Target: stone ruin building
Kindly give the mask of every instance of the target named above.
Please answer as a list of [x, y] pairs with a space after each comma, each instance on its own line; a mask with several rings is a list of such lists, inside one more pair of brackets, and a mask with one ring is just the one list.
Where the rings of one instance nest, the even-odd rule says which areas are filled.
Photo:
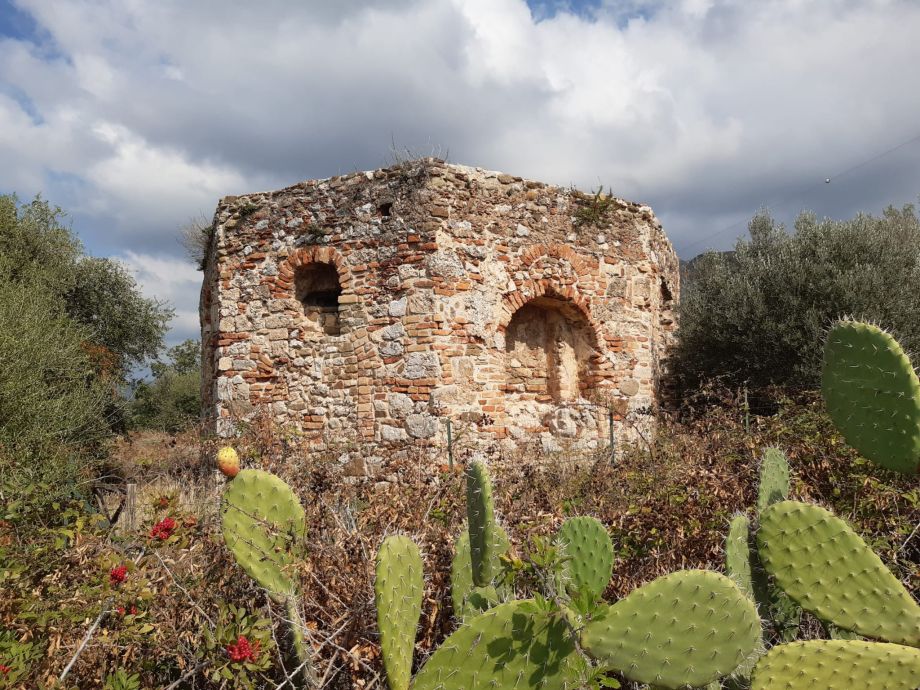
[[203, 350], [203, 402], [206, 419], [218, 435], [232, 435], [236, 423], [262, 414], [299, 432], [319, 449], [360, 449], [357, 475], [369, 471], [367, 465], [420, 448], [443, 454], [450, 418], [453, 438], [474, 445], [524, 449], [533, 444], [545, 450], [606, 445], [612, 408], [616, 435], [630, 435], [629, 416], [655, 404], [666, 355], [674, 334], [679, 281], [677, 256], [650, 207], [429, 158], [382, 169], [305, 182], [278, 191], [228, 197], [219, 202], [206, 261], [200, 308]]

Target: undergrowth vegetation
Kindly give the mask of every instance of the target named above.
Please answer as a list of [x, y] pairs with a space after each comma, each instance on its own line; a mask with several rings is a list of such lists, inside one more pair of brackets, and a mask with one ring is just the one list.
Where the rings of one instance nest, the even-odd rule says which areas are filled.
[[[222, 543], [218, 511], [222, 480], [215, 479], [212, 448], [199, 452], [199, 437], [190, 431], [179, 438], [141, 435], [119, 449], [112, 469], [138, 482], [137, 526], [127, 533], [82, 500], [60, 500], [53, 519], [39, 525], [30, 519], [29, 494], [5, 502], [0, 529], [0, 628], [1, 687], [220, 687], [237, 688], [276, 687], [286, 676], [278, 641], [285, 611], [244, 575]], [[778, 445], [786, 449], [793, 472], [792, 497], [821, 502], [852, 523], [912, 593], [920, 589], [920, 541], [911, 530], [920, 520], [920, 493], [914, 479], [869, 466], [842, 442], [817, 398], [780, 399], [777, 415], [751, 418], [748, 433], [739, 400], [728, 399], [681, 421], [663, 419], [654, 448], [625, 447], [612, 465], [606, 452], [592, 458], [561, 453], [531, 463], [515, 457], [492, 458], [495, 503], [511, 538], [514, 555], [527, 558], [540, 549], [540, 538], [554, 533], [567, 515], [595, 515], [609, 528], [615, 550], [614, 572], [605, 595], [613, 600], [657, 576], [683, 568], [722, 568], [724, 537], [731, 514], [755, 502], [758, 457], [763, 446]], [[379, 641], [372, 596], [374, 554], [386, 534], [410, 533], [422, 548], [427, 576], [415, 658], [421, 660], [453, 630], [449, 575], [454, 543], [465, 517], [464, 476], [445, 467], [409, 460], [394, 464], [395, 482], [350, 483], [332, 459], [306, 454], [280, 428], [253, 427], [238, 446], [245, 466], [268, 469], [294, 485], [307, 512], [307, 558], [298, 574], [317, 678], [329, 688], [383, 687]], [[97, 627], [62, 683], [55, 684], [95, 623]], [[821, 623], [812, 619], [803, 626], [805, 636], [822, 636]]]

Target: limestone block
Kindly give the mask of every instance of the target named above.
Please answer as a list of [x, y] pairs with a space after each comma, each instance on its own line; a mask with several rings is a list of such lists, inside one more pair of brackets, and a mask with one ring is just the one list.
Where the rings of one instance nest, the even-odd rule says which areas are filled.
[[414, 352], [407, 355], [405, 359], [404, 377], [409, 379], [436, 378], [440, 376], [441, 371], [440, 362], [437, 353], [428, 351], [430, 352]]
[[550, 453], [560, 452], [563, 449], [554, 436], [548, 432], [544, 432], [540, 434], [540, 441], [543, 452]]
[[414, 401], [407, 395], [400, 393], [392, 393], [388, 395], [389, 408], [391, 416], [397, 419], [403, 419], [413, 412], [414, 408]]
[[434, 295], [430, 292], [415, 292], [410, 295], [408, 299], [408, 312], [412, 314], [430, 314], [434, 312], [435, 308], [435, 304]]
[[462, 394], [460, 387], [454, 384], [442, 386], [432, 389], [429, 395], [429, 409], [433, 412], [444, 409], [448, 409], [467, 400], [469, 396]]
[[407, 336], [406, 331], [401, 321], [382, 329], [378, 332], [383, 340], [390, 341], [398, 340]]
[[408, 440], [408, 436], [405, 429], [387, 425], [381, 425], [380, 428], [381, 440], [385, 442], [396, 442]]
[[384, 357], [388, 357], [401, 356], [404, 351], [404, 347], [402, 343], [397, 341], [382, 342], [378, 349], [381, 356]]
[[553, 433], [559, 436], [569, 438], [573, 438], [578, 435], [579, 427], [579, 415], [571, 409], [565, 408], [558, 408], [549, 414], [546, 424]]
[[388, 308], [389, 315], [395, 317], [400, 317], [406, 315], [407, 303], [407, 298], [404, 296], [396, 300], [391, 301]]
[[637, 394], [639, 390], [639, 383], [633, 379], [628, 379], [620, 382], [619, 389], [622, 394], [630, 397]]
[[418, 439], [429, 438], [436, 435], [438, 427], [437, 418], [427, 414], [411, 414], [406, 419], [406, 430], [411, 437]]
[[458, 279], [464, 276], [466, 273], [463, 263], [454, 251], [448, 250], [442, 250], [429, 255], [426, 260], [426, 264], [430, 275], [454, 279]]

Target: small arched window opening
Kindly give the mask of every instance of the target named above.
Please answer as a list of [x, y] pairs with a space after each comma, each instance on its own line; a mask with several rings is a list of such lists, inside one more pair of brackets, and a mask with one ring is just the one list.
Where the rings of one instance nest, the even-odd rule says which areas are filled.
[[673, 294], [669, 286], [662, 276], [660, 279], [660, 293], [662, 304], [666, 304], [670, 303], [673, 299]]
[[506, 329], [505, 350], [506, 390], [539, 400], [559, 402], [578, 399], [587, 385], [591, 356], [595, 350], [591, 328], [583, 314], [569, 301], [541, 296], [525, 304], [514, 313]]
[[331, 264], [315, 262], [299, 267], [295, 273], [295, 296], [303, 307], [305, 316], [320, 330], [327, 335], [340, 335], [339, 308], [339, 300], [342, 290], [338, 273], [335, 266]]

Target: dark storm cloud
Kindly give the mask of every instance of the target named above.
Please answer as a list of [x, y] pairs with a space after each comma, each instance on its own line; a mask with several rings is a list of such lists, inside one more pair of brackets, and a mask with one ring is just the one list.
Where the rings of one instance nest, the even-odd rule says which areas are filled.
[[15, 16], [23, 31], [0, 31], [0, 190], [44, 194], [72, 212], [75, 227], [95, 253], [121, 256], [136, 270], [149, 290], [174, 300], [181, 312], [175, 336], [193, 334], [197, 276], [182, 264], [175, 229], [194, 215], [210, 215], [219, 197], [388, 164], [391, 143], [420, 154], [439, 153], [453, 160], [581, 188], [612, 187], [615, 193], [653, 205], [677, 247], [690, 255], [711, 246], [729, 246], [755, 210], [767, 204], [779, 219], [790, 221], [801, 208], [840, 218], [914, 200], [920, 190], [920, 141], [823, 184], [825, 180], [919, 133], [920, 93], [910, 72], [920, 57], [920, 5], [892, 0], [752, 3], [740, 0], [619, 0], [525, 4], [522, 0], [401, 0], [396, 2], [142, 3], [25, 0], [0, 16]]

